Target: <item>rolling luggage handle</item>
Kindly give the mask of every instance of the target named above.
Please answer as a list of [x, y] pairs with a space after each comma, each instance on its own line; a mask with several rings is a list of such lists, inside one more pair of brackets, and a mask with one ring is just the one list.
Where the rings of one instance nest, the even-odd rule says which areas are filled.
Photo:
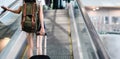
[[[47, 54], [46, 56], [47, 52], [47, 34], [45, 32], [45, 35], [39, 35], [37, 36], [37, 40], [40, 40], [40, 42], [37, 42], [37, 46], [41, 46], [41, 47], [36, 47], [39, 48], [40, 48], [40, 55], [38, 50], [37, 52], [37, 55], [32, 56], [30, 59], [50, 59], [50, 58]], [[44, 46], [43, 50], [44, 50], [43, 54], [42, 55], [42, 43], [45, 43], [43, 44]], [[43, 39], [44, 36], [44, 41]], [[41, 40], [40, 38], [41, 36]], [[38, 44], [39, 43], [41, 44]]]
[[[47, 53], [47, 34], [45, 32], [45, 35], [37, 35], [37, 55], [46, 55]], [[44, 39], [43, 40], [43, 38], [44, 38]], [[42, 50], [42, 48], [43, 48], [43, 49]]]
[[45, 32], [44, 41], [44, 55], [47, 55], [47, 34]]

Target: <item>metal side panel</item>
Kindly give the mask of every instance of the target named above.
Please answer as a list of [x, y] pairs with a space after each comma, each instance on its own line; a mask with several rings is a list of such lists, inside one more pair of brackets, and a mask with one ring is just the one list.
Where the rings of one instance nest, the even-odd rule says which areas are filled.
[[22, 31], [21, 31], [19, 28], [11, 39], [13, 40], [10, 40], [10, 41], [6, 47], [0, 54], [0, 59], [17, 59], [21, 57], [22, 56], [18, 56], [18, 54], [22, 53], [21, 48], [23, 48], [23, 46], [25, 46], [26, 37], [26, 33]]
[[73, 53], [74, 59], [83, 59], [83, 54], [81, 45], [79, 36], [78, 35], [78, 31], [75, 19], [73, 12], [74, 14], [73, 10], [72, 5], [68, 5], [70, 6], [69, 11], [70, 18], [71, 32], [72, 41], [73, 45], [72, 43], [73, 47]]

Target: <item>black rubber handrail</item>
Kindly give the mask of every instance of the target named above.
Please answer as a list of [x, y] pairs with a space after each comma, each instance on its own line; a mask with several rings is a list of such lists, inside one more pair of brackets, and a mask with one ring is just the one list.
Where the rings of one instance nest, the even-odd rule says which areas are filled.
[[[16, 0], [8, 6], [8, 8], [12, 7], [18, 0]], [[0, 15], [0, 17], [4, 16], [5, 13], [6, 11], [7, 10], [3, 10]]]

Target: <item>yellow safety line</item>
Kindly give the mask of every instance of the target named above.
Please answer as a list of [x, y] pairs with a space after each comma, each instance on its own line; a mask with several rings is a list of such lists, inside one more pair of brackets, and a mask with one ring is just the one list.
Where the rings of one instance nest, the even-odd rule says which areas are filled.
[[68, 32], [69, 40], [70, 46], [69, 44], [70, 50], [70, 59], [73, 59], [73, 50], [72, 41], [70, 29], [70, 17], [68, 15], [68, 23], [69, 21], [68, 28]]
[[24, 59], [24, 57], [27, 51], [28, 47], [28, 44], [24, 49], [24, 51], [23, 51], [21, 59]]

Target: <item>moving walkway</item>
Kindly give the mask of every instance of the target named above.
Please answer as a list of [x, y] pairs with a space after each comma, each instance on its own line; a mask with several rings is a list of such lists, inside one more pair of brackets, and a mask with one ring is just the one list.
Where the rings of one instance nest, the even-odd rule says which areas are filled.
[[[63, 10], [49, 10], [45, 11], [45, 17], [46, 31], [48, 35], [47, 44], [47, 55], [49, 55], [51, 59], [109, 59], [109, 56], [106, 51], [104, 47], [101, 42], [99, 37], [86, 12], [81, 4], [79, 0], [75, 1], [78, 3], [77, 6], [76, 5], [74, 9], [74, 5], [70, 4], [68, 8], [69, 9]], [[20, 58], [21, 59], [26, 59], [26, 51], [25, 53], [26, 48], [25, 47], [27, 46], [26, 41], [26, 37], [25, 33], [20, 31], [20, 27], [17, 32], [14, 34], [20, 34], [17, 37], [15, 36], [13, 41], [13, 39], [7, 44], [11, 44], [9, 45], [1, 52], [0, 57], [1, 59], [5, 59], [9, 58], [16, 59]], [[13, 52], [14, 50], [15, 54], [9, 54]], [[35, 39], [34, 43], [36, 41]], [[12, 44], [10, 43], [11, 41], [12, 43]], [[20, 43], [19, 44], [19, 45], [16, 44]], [[33, 50], [35, 51], [35, 49]], [[37, 53], [33, 53], [35, 54]], [[16, 41], [15, 39], [16, 38]]]

